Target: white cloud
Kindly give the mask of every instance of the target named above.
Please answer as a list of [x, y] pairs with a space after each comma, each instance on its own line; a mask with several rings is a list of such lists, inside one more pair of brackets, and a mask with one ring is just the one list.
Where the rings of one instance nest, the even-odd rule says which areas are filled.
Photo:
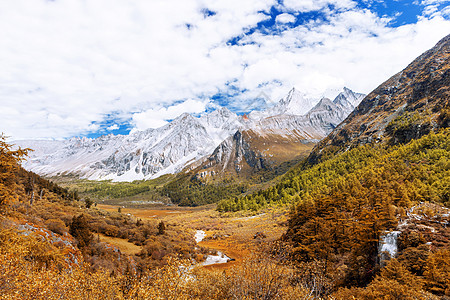
[[[278, 36], [270, 36], [258, 34], [247, 37], [246, 43], [257, 43], [250, 46], [254, 49], [242, 55], [250, 62], [239, 79], [243, 87], [256, 88], [260, 82], [270, 82], [274, 79], [278, 80], [267, 86], [265, 92], [270, 95], [272, 99], [279, 99], [293, 86], [312, 95], [319, 95], [324, 88], [333, 89], [348, 86], [359, 92], [368, 93], [391, 76], [402, 69], [416, 57], [431, 47], [450, 31], [450, 22], [439, 16], [431, 19], [423, 18], [416, 24], [407, 25], [396, 28], [390, 28], [386, 25], [389, 20], [380, 18], [367, 10], [356, 10], [341, 13], [330, 18], [330, 22], [323, 22], [310, 25], [300, 26], [284, 32]], [[256, 91], [243, 95], [250, 98], [255, 96], [261, 91]]]
[[112, 125], [108, 127], [107, 126], [107, 130], [112, 131], [112, 130], [116, 130], [120, 128], [118, 124], [113, 124], [115, 125]]
[[[424, 0], [419, 3], [423, 6], [424, 6], [423, 15], [426, 16], [430, 17], [443, 16], [449, 16], [450, 10], [450, 0]], [[443, 7], [441, 6], [445, 4], [447, 4], [448, 5]]]
[[420, 3], [423, 5], [428, 5], [439, 4], [450, 3], [450, 1], [448, 0], [424, 0]]
[[161, 107], [150, 109], [137, 113], [133, 114], [132, 118], [137, 130], [144, 130], [148, 128], [157, 128], [162, 126], [168, 123], [168, 120], [174, 119], [180, 115], [184, 113], [199, 114], [205, 112], [206, 108], [210, 101], [202, 101], [190, 99], [181, 103], [167, 107]]
[[355, 7], [356, 5], [355, 1], [349, 0], [284, 0], [283, 2], [285, 7], [290, 10], [302, 12], [308, 12], [321, 10], [329, 7], [327, 6], [332, 5], [339, 9], [349, 9]]
[[[0, 130], [15, 138], [64, 138], [98, 129], [108, 115], [114, 114], [119, 120], [131, 119], [138, 129], [161, 126], [183, 112], [201, 113], [210, 100], [204, 100], [220, 91], [227, 91], [227, 82], [233, 82], [245, 93], [229, 101], [237, 107], [263, 91], [275, 100], [281, 98], [293, 85], [311, 94], [320, 93], [322, 89], [346, 85], [358, 91], [368, 92], [434, 44], [450, 31], [450, 21], [444, 18], [444, 10], [424, 14], [417, 23], [394, 28], [389, 27], [389, 20], [381, 18], [372, 12], [356, 8], [354, 0], [285, 0], [277, 21], [282, 31], [270, 36], [257, 32], [245, 35], [247, 31], [261, 21], [270, 18], [261, 11], [269, 12], [273, 5], [279, 6], [275, 0], [195, 0], [111, 1], [107, 0], [85, 1], [66, 0], [29, 2], [25, 0], [0, 3], [0, 102]], [[292, 28], [285, 24], [293, 21], [298, 13], [322, 9], [329, 21], [318, 21]], [[242, 37], [242, 42], [236, 45], [227, 44], [228, 40], [237, 36]], [[440, 0], [427, 0], [426, 5], [435, 5]], [[205, 17], [206, 8], [215, 13]], [[330, 11], [329, 5], [335, 6], [336, 10]]]
[[296, 21], [296, 17], [294, 15], [286, 13], [285, 13], [278, 15], [276, 18], [276, 22], [279, 23], [294, 23]]

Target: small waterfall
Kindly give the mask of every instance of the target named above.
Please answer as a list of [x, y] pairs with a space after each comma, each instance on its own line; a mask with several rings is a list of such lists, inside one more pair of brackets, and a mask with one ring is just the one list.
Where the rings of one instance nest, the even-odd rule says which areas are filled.
[[398, 243], [397, 245], [398, 236], [402, 233], [399, 231], [392, 231], [390, 232], [385, 232], [385, 234], [380, 236], [379, 246], [378, 248], [379, 260], [380, 264], [382, 267], [385, 265], [385, 261], [390, 260], [388, 259], [393, 258], [396, 256], [398, 248]]

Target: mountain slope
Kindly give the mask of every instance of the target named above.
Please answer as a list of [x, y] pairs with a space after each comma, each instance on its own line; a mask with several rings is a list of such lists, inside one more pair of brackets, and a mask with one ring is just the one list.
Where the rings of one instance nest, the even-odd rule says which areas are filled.
[[24, 165], [25, 168], [30, 169], [42, 175], [53, 176], [64, 174], [73, 174], [93, 180], [104, 179], [112, 179], [118, 181], [129, 181], [153, 178], [164, 174], [178, 172], [190, 161], [196, 160], [209, 153], [226, 137], [236, 130], [240, 123], [238, 116], [228, 111], [220, 110], [198, 119], [188, 114], [183, 114], [168, 124], [158, 129], [150, 129], [125, 136], [118, 136], [108, 135], [95, 139], [81, 138], [74, 138], [64, 141], [17, 141], [16, 144], [32, 148], [36, 150]]
[[[288, 202], [298, 200], [307, 195], [316, 184], [323, 185], [335, 180], [344, 174], [353, 173], [377, 162], [380, 157], [384, 157], [386, 166], [381, 168], [389, 168], [390, 152], [395, 151], [400, 160], [402, 151], [397, 150], [398, 144], [406, 144], [412, 153], [410, 159], [404, 159], [395, 171], [402, 177], [411, 172], [405, 179], [399, 179], [400, 184], [404, 181], [411, 182], [429, 167], [428, 160], [420, 160], [421, 156], [414, 152], [416, 139], [426, 135], [417, 151], [428, 155], [427, 149], [443, 148], [441, 152], [437, 151], [433, 160], [436, 168], [445, 168], [437, 173], [439, 178], [448, 176], [448, 131], [450, 116], [450, 35], [438, 42], [435, 47], [421, 55], [404, 70], [388, 80], [368, 95], [352, 113], [316, 146], [306, 161], [289, 171], [279, 184], [269, 189], [247, 196], [239, 201], [256, 203], [255, 207], [263, 206], [270, 202]], [[442, 202], [448, 205], [449, 183], [434, 187], [441, 189], [440, 194], [423, 196], [428, 200]], [[224, 201], [219, 206], [222, 210], [233, 209], [233, 201]], [[421, 167], [412, 162], [417, 161], [424, 169], [419, 171]], [[399, 200], [405, 195], [399, 191]], [[440, 130], [444, 131], [438, 135], [432, 135]], [[437, 172], [430, 170], [426, 176]], [[351, 164], [347, 164], [347, 160], [351, 160]], [[438, 137], [441, 141], [435, 141]]]
[[[304, 152], [304, 148], [299, 142], [310, 144], [320, 140], [348, 114], [347, 110], [358, 98], [358, 94], [346, 88], [336, 100], [336, 104], [322, 100], [307, 115], [299, 116], [304, 98], [299, 92], [293, 89], [288, 96], [282, 99], [275, 109], [265, 112], [265, 114], [277, 114], [266, 118], [255, 120], [239, 116], [225, 108], [221, 108], [199, 118], [187, 114], [183, 114], [168, 124], [160, 128], [136, 132], [126, 136], [103, 136], [97, 139], [75, 138], [64, 141], [17, 141], [17, 145], [34, 149], [24, 167], [44, 176], [72, 175], [93, 180], [131, 181], [152, 179], [168, 173], [177, 173], [195, 161], [194, 166], [198, 166], [204, 161], [204, 156], [209, 156], [220, 143], [227, 141], [239, 130], [243, 132], [249, 130], [244, 136], [251, 136], [257, 145], [259, 139], [262, 143], [271, 142], [267, 135], [283, 141], [274, 145], [278, 150], [270, 154], [276, 163], [297, 156], [295, 152]], [[255, 151], [257, 156], [268, 149], [257, 146]], [[311, 145], [306, 150], [310, 151]]]
[[[396, 298], [406, 294], [418, 299], [444, 299], [448, 290], [448, 280], [450, 273], [448, 266], [450, 241], [449, 219], [450, 193], [450, 146], [449, 109], [450, 68], [449, 51], [450, 38], [447, 37], [417, 59], [404, 70], [387, 81], [366, 97], [353, 113], [316, 147], [309, 160], [292, 169], [274, 186], [243, 197], [220, 201], [217, 207], [221, 211], [255, 210], [274, 205], [291, 204], [292, 208], [287, 230], [282, 239], [292, 248], [291, 258], [304, 267], [320, 266], [324, 282], [333, 286], [323, 296], [337, 291], [335, 299], [369, 299]], [[389, 245], [389, 254], [384, 251]]]
[[[211, 176], [236, 175], [247, 177], [257, 171], [270, 169], [288, 160], [296, 160], [306, 157], [314, 145], [332, 131], [348, 114], [348, 109], [358, 102], [364, 94], [353, 93], [350, 89], [346, 88], [332, 101], [326, 98], [321, 99], [310, 111], [303, 115], [289, 114], [285, 113], [263, 118], [244, 129], [239, 130], [233, 135], [224, 140], [207, 159], [195, 163], [189, 167], [197, 173], [197, 177], [206, 178]], [[297, 102], [288, 102], [283, 98], [279, 104], [286, 107], [291, 106]], [[298, 92], [294, 88], [286, 99], [293, 99], [293, 95]]]
[[417, 58], [402, 71], [393, 76], [370, 93], [344, 121], [326, 138], [320, 142], [310, 157], [310, 162], [316, 162], [322, 157], [327, 157], [344, 150], [358, 145], [392, 139], [392, 143], [404, 143], [414, 138], [418, 138], [436, 128], [448, 126], [448, 113], [450, 97], [450, 35], [443, 39], [434, 47]]

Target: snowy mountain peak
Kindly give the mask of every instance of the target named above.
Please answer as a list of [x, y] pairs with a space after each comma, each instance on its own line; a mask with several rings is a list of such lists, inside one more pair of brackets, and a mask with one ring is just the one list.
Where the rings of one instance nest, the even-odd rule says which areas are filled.
[[354, 106], [357, 106], [362, 100], [365, 96], [365, 94], [360, 93], [356, 93], [354, 92], [350, 89], [346, 87], [344, 87], [343, 90], [336, 98], [335, 101], [339, 101], [337, 100], [336, 99], [342, 99], [344, 98]]
[[199, 122], [203, 124], [206, 128], [210, 127], [215, 128], [221, 128], [225, 123], [229, 122], [238, 118], [237, 115], [228, 110], [229, 109], [225, 110], [219, 109], [221, 110], [216, 110], [199, 118]]
[[107, 135], [95, 139], [83, 138], [74, 138], [63, 141], [25, 141], [17, 145], [24, 147], [29, 147], [36, 150], [25, 164], [25, 167], [42, 175], [53, 176], [63, 174], [75, 174], [81, 177], [95, 180], [110, 179], [117, 181], [129, 181], [153, 178], [169, 173], [177, 173], [189, 164], [213, 152], [216, 147], [239, 130], [249, 130], [262, 136], [270, 134], [289, 139], [295, 135], [295, 139], [317, 140], [322, 138], [346, 117], [363, 96], [346, 88], [332, 102], [329, 98], [317, 99], [308, 97], [294, 87], [278, 104], [264, 111], [252, 112], [248, 118], [241, 117], [224, 107], [197, 118], [187, 113], [182, 114], [169, 123], [159, 128], [140, 131], [127, 135]]
[[225, 107], [216, 110], [208, 114], [201, 117], [200, 120], [205, 122], [215, 127], [219, 127], [223, 125], [227, 120], [232, 119], [236, 119], [237, 115]]
[[323, 97], [308, 113], [309, 115], [311, 112], [327, 110], [330, 111], [334, 111], [338, 109], [338, 106], [332, 101], [328, 98]]
[[280, 99], [276, 105], [261, 112], [257, 111], [252, 112], [249, 114], [249, 118], [255, 120], [259, 120], [266, 117], [283, 114], [298, 115], [304, 115], [317, 103], [319, 99], [307, 96], [306, 94], [301, 92], [297, 89], [294, 86], [289, 92], [286, 97]]
[[341, 106], [345, 111], [349, 113], [354, 110], [355, 107], [359, 105], [359, 104], [365, 96], [364, 94], [358, 93], [353, 92], [352, 90], [346, 87], [344, 87], [343, 91], [335, 98], [333, 102], [337, 105]]
[[229, 115], [233, 114], [229, 109], [225, 107], [222, 107], [212, 112], [213, 113], [217, 112], [215, 113], [219, 114], [224, 115]]
[[303, 94], [299, 91], [294, 88], [296, 87], [294, 87], [288, 92], [287, 96], [279, 100], [280, 105], [282, 103], [287, 105], [288, 104], [295, 98], [298, 98], [303, 96]]
[[180, 122], [190, 122], [195, 121], [195, 119], [191, 114], [187, 113], [182, 113], [182, 114], [174, 119], [171, 123], [176, 123], [178, 124]]
[[317, 99], [310, 98], [305, 94], [294, 88], [293, 87], [285, 98], [281, 99], [279, 104], [277, 105], [280, 110], [280, 113], [284, 113], [298, 115], [303, 115], [307, 113], [314, 105], [317, 101]]
[[319, 100], [319, 101], [315, 106], [315, 107], [319, 106], [323, 106], [330, 105], [335, 106], [335, 104], [328, 98], [324, 97]]

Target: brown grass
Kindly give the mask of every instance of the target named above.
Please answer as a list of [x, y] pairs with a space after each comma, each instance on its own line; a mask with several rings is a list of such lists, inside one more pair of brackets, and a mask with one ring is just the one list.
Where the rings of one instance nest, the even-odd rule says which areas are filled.
[[[288, 208], [272, 208], [262, 212], [258, 216], [247, 215], [242, 213], [222, 214], [218, 212], [211, 206], [189, 210], [175, 207], [169, 209], [122, 208], [121, 212], [124, 214], [130, 214], [138, 218], [145, 219], [155, 219], [162, 220], [169, 225], [177, 225], [189, 232], [194, 236], [196, 230], [204, 230], [207, 235], [204, 241], [200, 242], [199, 246], [214, 250], [218, 250], [235, 260], [224, 264], [211, 265], [204, 268], [208, 269], [228, 269], [242, 264], [243, 260], [258, 249], [261, 243], [271, 242], [279, 238], [286, 230], [285, 223], [287, 219]], [[99, 204], [97, 208], [112, 212], [117, 212], [119, 206]], [[262, 239], [256, 239], [253, 237], [259, 232], [263, 233], [266, 237]], [[116, 245], [122, 250], [117, 243], [111, 242], [111, 244]]]
[[[225, 264], [211, 265], [204, 268], [209, 269], [227, 269], [242, 264], [243, 260], [258, 249], [261, 243], [271, 242], [279, 239], [286, 230], [285, 224], [287, 219], [288, 208], [271, 208], [256, 216], [249, 216], [238, 213], [228, 214], [223, 214], [211, 209], [207, 209], [199, 211], [194, 211], [181, 215], [173, 215], [165, 217], [165, 222], [172, 224], [181, 224], [194, 234], [195, 230], [204, 230], [207, 235], [205, 239], [199, 243], [200, 246], [214, 250], [219, 250], [231, 258], [236, 260]], [[267, 237], [262, 239], [254, 238], [258, 232], [262, 232]]]
[[142, 247], [136, 245], [127, 241], [128, 240], [113, 237], [109, 237], [102, 234], [98, 234], [98, 236], [101, 242], [104, 242], [112, 245], [117, 247], [123, 253], [130, 255], [134, 255], [138, 253], [142, 250]]
[[[125, 214], [129, 214], [137, 218], [146, 219], [160, 219], [166, 216], [169, 216], [175, 214], [181, 214], [190, 213], [190, 211], [174, 209], [173, 210], [157, 209], [149, 209], [131, 208], [127, 208], [121, 207], [121, 213]], [[117, 212], [120, 206], [101, 204], [97, 204], [97, 208], [110, 212]]]

